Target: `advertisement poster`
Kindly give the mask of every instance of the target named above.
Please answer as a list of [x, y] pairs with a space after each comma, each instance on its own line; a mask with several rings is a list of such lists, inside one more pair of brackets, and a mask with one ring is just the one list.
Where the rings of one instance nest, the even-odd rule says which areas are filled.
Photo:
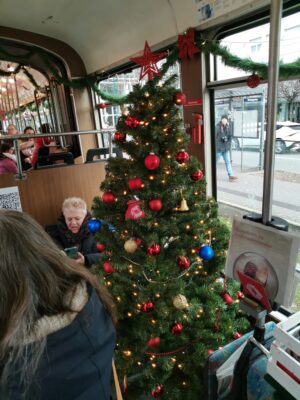
[[20, 198], [19, 191], [17, 186], [14, 187], [0, 188], [0, 209], [9, 209], [18, 211], [22, 211], [21, 203]]
[[235, 218], [233, 224], [225, 271], [228, 276], [240, 281], [238, 271], [254, 279], [262, 284], [265, 288], [269, 299], [276, 302], [281, 305], [290, 306], [293, 299], [295, 284], [295, 271], [297, 260], [299, 245], [299, 239], [296, 235], [269, 227], [262, 224], [246, 220], [242, 220]]

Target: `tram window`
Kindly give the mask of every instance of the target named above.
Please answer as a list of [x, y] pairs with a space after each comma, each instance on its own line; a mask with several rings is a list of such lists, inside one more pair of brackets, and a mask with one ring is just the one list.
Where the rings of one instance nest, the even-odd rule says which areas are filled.
[[[228, 36], [220, 41], [221, 45], [226, 46], [231, 53], [243, 58], [249, 57], [252, 61], [266, 63], [268, 60], [269, 48], [269, 24], [266, 24], [250, 29]], [[300, 12], [288, 16], [281, 19], [281, 27], [280, 58], [284, 63], [294, 62], [300, 55], [300, 26], [299, 24]], [[249, 73], [231, 67], [225, 66], [220, 57], [217, 57], [217, 79], [221, 80], [245, 76], [249, 76]]]
[[[146, 81], [139, 81], [140, 73], [140, 68], [136, 68], [130, 72], [121, 74], [117, 74], [105, 80], [102, 80], [99, 84], [99, 88], [103, 91], [112, 95], [117, 96], [124, 96], [128, 94], [132, 89], [135, 84], [139, 83], [144, 84], [142, 83]], [[100, 125], [102, 129], [115, 127], [121, 114], [121, 108], [118, 106], [111, 106], [109, 105], [103, 109], [99, 109], [98, 117], [100, 122]], [[177, 63], [172, 67], [170, 67], [168, 71], [165, 75], [163, 79], [164, 80], [168, 79], [171, 75], [176, 74], [178, 77], [175, 83], [176, 87], [180, 88], [180, 70], [179, 63]], [[98, 137], [99, 144], [100, 148], [107, 140], [108, 138]], [[97, 103], [104, 103], [105, 101], [99, 97], [96, 98]], [[164, 64], [165, 60], [161, 60], [158, 64], [158, 69]]]
[[[239, 87], [229, 81], [230, 79], [250, 75], [240, 70], [227, 67], [218, 58], [216, 75], [218, 80], [227, 80], [226, 85], [214, 90], [215, 123], [219, 123], [223, 114], [227, 116], [232, 135], [232, 142], [229, 153], [229, 160], [232, 164], [232, 174], [236, 175], [239, 179], [229, 181], [224, 160], [220, 159], [216, 166], [217, 186], [217, 197], [222, 215], [230, 217], [237, 215], [241, 216], [253, 211], [258, 213], [262, 213], [262, 205], [264, 170], [264, 146], [267, 133], [266, 114], [266, 107], [268, 100], [268, 86], [264, 83], [250, 89], [246, 84]], [[300, 233], [300, 76], [288, 81], [280, 81], [278, 85], [277, 114], [277, 121], [275, 129], [275, 162], [273, 186], [273, 192], [272, 215], [283, 218], [289, 222], [289, 231]], [[232, 54], [236, 54], [243, 58], [250, 57], [253, 61], [262, 62], [267, 62], [269, 47], [269, 23], [226, 37], [220, 43], [226, 46]], [[280, 60], [284, 63], [294, 62], [300, 55], [300, 27], [299, 23], [300, 13], [295, 14], [282, 18], [281, 33]], [[300, 284], [298, 284], [294, 301], [291, 310], [300, 310]], [[297, 262], [300, 264], [300, 254]]]

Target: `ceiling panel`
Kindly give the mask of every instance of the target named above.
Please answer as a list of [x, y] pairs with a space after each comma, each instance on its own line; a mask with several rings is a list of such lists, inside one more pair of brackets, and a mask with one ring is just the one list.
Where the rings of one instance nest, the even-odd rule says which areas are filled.
[[189, 27], [197, 25], [197, 15], [194, 0], [88, 0], [84, 1], [80, 0], [0, 0], [2, 26], [34, 32], [58, 39], [68, 44], [76, 50], [82, 58], [86, 66], [88, 72], [100, 71], [143, 50], [145, 39], [151, 47], [159, 44], [170, 38], [175, 37]]

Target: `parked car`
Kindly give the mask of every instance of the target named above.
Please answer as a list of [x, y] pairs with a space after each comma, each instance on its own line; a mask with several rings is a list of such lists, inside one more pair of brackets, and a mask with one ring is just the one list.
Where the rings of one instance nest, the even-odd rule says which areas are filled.
[[[281, 122], [276, 122], [276, 131], [275, 154], [281, 154], [291, 150], [300, 150], [300, 123], [293, 122], [287, 121]], [[238, 150], [242, 147], [252, 149], [259, 149], [261, 144], [260, 137], [256, 138], [243, 137], [238, 137], [234, 136], [232, 140], [232, 150]], [[265, 126], [264, 133], [264, 140], [265, 138], [266, 130]]]

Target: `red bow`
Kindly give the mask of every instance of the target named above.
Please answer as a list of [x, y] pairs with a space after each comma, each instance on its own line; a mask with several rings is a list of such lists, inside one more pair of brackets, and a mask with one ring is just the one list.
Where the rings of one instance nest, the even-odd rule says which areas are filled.
[[184, 59], [188, 57], [193, 59], [194, 54], [198, 53], [200, 50], [196, 47], [195, 42], [195, 30], [193, 29], [189, 29], [185, 35], [179, 35], [178, 37], [179, 59]]

